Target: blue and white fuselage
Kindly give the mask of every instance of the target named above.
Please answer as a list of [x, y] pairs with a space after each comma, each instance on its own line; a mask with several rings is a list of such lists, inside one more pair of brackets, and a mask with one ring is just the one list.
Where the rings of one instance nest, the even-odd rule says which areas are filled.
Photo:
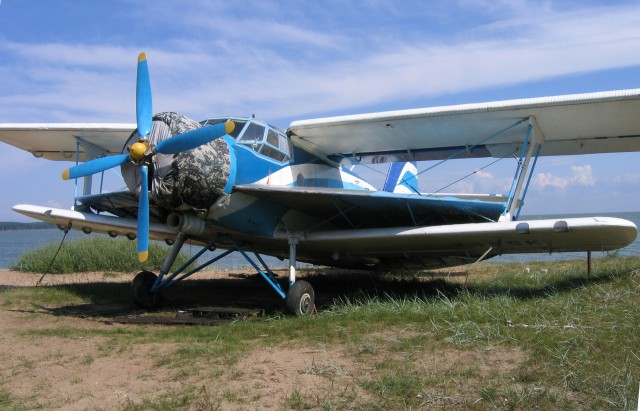
[[[278, 229], [286, 231], [304, 229], [307, 224], [316, 224], [321, 221], [312, 217], [313, 212], [301, 217], [305, 210], [293, 210], [249, 194], [238, 192], [237, 188], [242, 187], [296, 188], [353, 190], [358, 191], [377, 191], [375, 187], [352, 171], [292, 145], [289, 138], [284, 131], [252, 118], [220, 118], [204, 121], [203, 126], [232, 120], [236, 125], [235, 131], [223, 137], [228, 148], [230, 159], [230, 170], [224, 193], [217, 202], [210, 207], [206, 220], [220, 227], [235, 231], [268, 237], [273, 237]], [[305, 221], [297, 224], [293, 221]]]
[[293, 146], [283, 130], [269, 125], [252, 118], [225, 118], [208, 120], [203, 125], [230, 120], [234, 121], [236, 128], [232, 134], [224, 137], [228, 145], [232, 158], [231, 162], [232, 166], [231, 176], [226, 191], [231, 193], [231, 188], [235, 185], [257, 184], [293, 187], [320, 187], [375, 191], [376, 188], [351, 171], [337, 165], [329, 163], [297, 147]]

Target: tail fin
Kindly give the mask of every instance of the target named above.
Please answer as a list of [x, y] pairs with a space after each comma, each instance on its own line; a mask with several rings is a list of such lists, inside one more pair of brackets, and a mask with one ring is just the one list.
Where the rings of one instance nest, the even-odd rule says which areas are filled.
[[414, 194], [419, 193], [417, 174], [417, 166], [415, 162], [398, 162], [391, 164], [383, 190], [388, 192], [404, 194]]

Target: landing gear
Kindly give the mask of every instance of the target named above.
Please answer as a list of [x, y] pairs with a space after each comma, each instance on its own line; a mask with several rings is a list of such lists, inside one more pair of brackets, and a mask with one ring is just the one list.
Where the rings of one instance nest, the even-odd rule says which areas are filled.
[[155, 274], [149, 271], [142, 271], [135, 276], [131, 285], [131, 298], [134, 306], [138, 308], [153, 308], [159, 306], [159, 294], [151, 291], [151, 289], [155, 282], [157, 277]]
[[289, 251], [289, 289], [285, 297], [285, 307], [287, 312], [296, 316], [309, 316], [315, 311], [315, 294], [312, 286], [308, 282], [301, 280], [296, 282], [296, 259], [298, 238], [294, 236], [289, 238], [290, 253]]
[[312, 314], [315, 306], [315, 296], [313, 288], [309, 283], [303, 280], [298, 280], [288, 290], [285, 301], [285, 306], [288, 313], [297, 316], [308, 316]]
[[185, 233], [179, 232], [160, 269], [158, 276], [149, 271], [143, 271], [136, 275], [131, 286], [131, 295], [134, 306], [141, 308], [153, 308], [159, 305], [161, 292], [166, 288], [181, 281], [217, 261], [236, 251], [240, 253], [284, 301], [286, 312], [296, 316], [307, 316], [313, 314], [315, 310], [315, 295], [312, 285], [305, 281], [296, 281], [296, 246], [298, 242], [298, 237], [290, 237], [289, 242], [290, 247], [289, 270], [289, 288], [287, 292], [277, 278], [257, 252], [253, 251], [255, 255], [255, 261], [246, 253], [242, 246], [231, 238], [227, 239], [230, 244], [226, 244], [229, 249], [195, 268], [186, 272], [182, 272], [198, 259], [204, 253], [215, 246], [215, 242], [209, 243], [171, 274], [169, 272], [186, 238]]

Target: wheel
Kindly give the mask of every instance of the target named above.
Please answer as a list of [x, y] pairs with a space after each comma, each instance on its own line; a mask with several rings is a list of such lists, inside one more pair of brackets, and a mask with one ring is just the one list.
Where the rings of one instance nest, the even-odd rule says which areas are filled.
[[131, 285], [131, 297], [134, 306], [140, 308], [153, 308], [157, 306], [159, 302], [159, 295], [150, 291], [157, 277], [155, 274], [149, 271], [142, 271], [135, 276]]
[[313, 287], [308, 282], [301, 280], [302, 281], [297, 281], [292, 285], [287, 293], [285, 301], [285, 305], [288, 312], [296, 316], [307, 316], [312, 314], [315, 306], [314, 304], [315, 298]]

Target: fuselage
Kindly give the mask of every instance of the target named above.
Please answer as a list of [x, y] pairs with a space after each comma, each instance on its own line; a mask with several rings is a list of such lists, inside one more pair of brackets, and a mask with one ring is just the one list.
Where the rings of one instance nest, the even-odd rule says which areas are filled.
[[375, 187], [368, 183], [358, 175], [339, 165], [330, 163], [310, 153], [292, 145], [286, 133], [282, 130], [252, 118], [221, 118], [204, 121], [203, 125], [213, 124], [229, 120], [233, 120], [236, 125], [235, 130], [228, 136], [224, 137], [232, 157], [231, 163], [232, 167], [231, 177], [226, 191], [231, 192], [233, 185], [259, 184], [294, 187], [321, 187], [376, 191]]
[[[206, 220], [218, 226], [224, 227], [234, 231], [267, 237], [274, 237], [277, 231], [299, 230], [322, 223], [304, 211], [291, 209], [247, 194], [234, 192], [234, 186], [258, 185], [274, 187], [300, 187], [376, 191], [375, 187], [353, 172], [338, 164], [333, 164], [293, 145], [284, 131], [252, 118], [231, 118], [237, 125], [233, 133], [223, 137], [229, 151], [231, 170], [227, 187], [217, 203], [210, 207]], [[203, 125], [230, 120], [225, 118], [208, 120]], [[324, 228], [333, 227], [328, 222]]]
[[[152, 145], [192, 129], [222, 123], [231, 120], [236, 124], [232, 132], [194, 149], [173, 155], [156, 155], [150, 167], [150, 193], [160, 215], [165, 215], [168, 223], [197, 235], [203, 234], [207, 224], [232, 232], [273, 239], [277, 232], [304, 229], [322, 223], [309, 212], [282, 206], [273, 202], [239, 192], [235, 188], [250, 186], [283, 187], [306, 187], [316, 189], [336, 189], [362, 191], [377, 191], [375, 187], [350, 170], [327, 159], [323, 159], [293, 145], [283, 130], [252, 118], [212, 118], [198, 123], [176, 113], [158, 113], [153, 118], [153, 128], [148, 138]], [[139, 189], [140, 183], [136, 165], [124, 164], [122, 171], [128, 186], [134, 193]], [[139, 138], [134, 132], [125, 148]], [[333, 228], [332, 223], [326, 222], [322, 228]]]

